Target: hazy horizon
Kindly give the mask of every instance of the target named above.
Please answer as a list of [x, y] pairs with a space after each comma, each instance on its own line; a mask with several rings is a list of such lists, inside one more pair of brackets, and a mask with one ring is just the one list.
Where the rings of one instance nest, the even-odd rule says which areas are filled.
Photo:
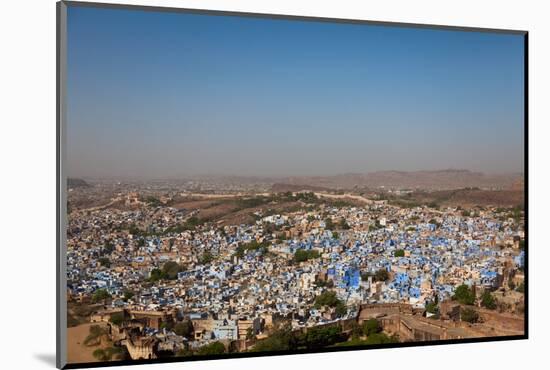
[[101, 180], [128, 180], [175, 181], [182, 180], [203, 179], [212, 178], [216, 179], [223, 178], [236, 178], [262, 180], [283, 180], [291, 178], [300, 178], [331, 177], [361, 175], [377, 174], [382, 173], [407, 173], [434, 172], [457, 171], [468, 171], [470, 174], [479, 173], [485, 176], [507, 176], [511, 177], [513, 176], [524, 177], [524, 172], [506, 172], [492, 173], [477, 171], [471, 171], [467, 169], [447, 169], [429, 170], [414, 170], [410, 171], [384, 170], [360, 173], [359, 172], [315, 174], [307, 175], [283, 175], [285, 174], [267, 176], [257, 175], [242, 175], [218, 173], [204, 173], [186, 174], [167, 176], [89, 176], [85, 175], [79, 176], [70, 176], [67, 178], [76, 179]]
[[524, 173], [524, 113], [523, 36], [515, 35], [365, 25], [343, 24], [77, 7], [68, 7], [68, 81], [67, 168], [69, 177], [98, 178], [179, 178], [217, 175], [255, 177], [323, 176], [384, 171], [421, 171], [463, 169], [490, 174]]

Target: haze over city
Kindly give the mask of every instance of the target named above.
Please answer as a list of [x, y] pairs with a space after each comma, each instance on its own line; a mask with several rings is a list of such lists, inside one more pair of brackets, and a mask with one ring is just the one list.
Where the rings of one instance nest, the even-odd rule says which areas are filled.
[[451, 168], [496, 173], [523, 173], [523, 85], [523, 38], [518, 35], [402, 28], [328, 23], [81, 8], [69, 8], [67, 161], [69, 177], [171, 177], [206, 174], [269, 176], [330, 175], [352, 172], [361, 173], [384, 170], [431, 170]]

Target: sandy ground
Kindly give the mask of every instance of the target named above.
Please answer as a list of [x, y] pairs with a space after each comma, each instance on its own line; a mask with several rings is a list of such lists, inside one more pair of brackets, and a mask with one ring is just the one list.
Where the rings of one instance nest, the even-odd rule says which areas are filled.
[[345, 199], [347, 198], [355, 200], [369, 204], [373, 203], [373, 201], [364, 197], [359, 195], [349, 194], [333, 194], [317, 192], [313, 192], [316, 196], [321, 197], [333, 199]]
[[108, 347], [103, 343], [99, 346], [85, 346], [83, 343], [89, 332], [89, 327], [92, 325], [98, 325], [93, 323], [87, 323], [72, 327], [67, 329], [67, 358], [69, 363], [93, 362], [97, 361], [92, 354], [95, 349]]

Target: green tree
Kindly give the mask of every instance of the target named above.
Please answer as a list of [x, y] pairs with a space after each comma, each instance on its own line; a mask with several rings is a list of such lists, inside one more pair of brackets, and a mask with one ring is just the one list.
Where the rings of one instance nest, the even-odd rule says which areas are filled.
[[335, 308], [335, 312], [338, 317], [344, 316], [347, 312], [347, 308], [344, 302], [343, 302], [336, 297], [336, 293], [332, 291], [326, 291], [315, 298], [314, 307], [318, 309], [325, 306]]
[[351, 326], [351, 336], [352, 340], [358, 340], [363, 334], [363, 329], [356, 321], [352, 321]]
[[289, 328], [283, 328], [277, 330], [273, 333], [267, 338], [256, 343], [251, 350], [253, 352], [265, 352], [282, 351], [286, 351], [297, 348], [297, 340], [296, 338]]
[[189, 357], [193, 355], [193, 353], [190, 349], [186, 348], [182, 348], [184, 349], [180, 349], [176, 354], [177, 357]]
[[326, 291], [316, 297], [315, 301], [314, 306], [318, 309], [324, 306], [335, 307], [338, 303], [339, 305], [340, 301], [337, 297], [335, 292], [331, 291]]
[[212, 343], [199, 348], [197, 352], [198, 355], [216, 355], [223, 354], [225, 351], [225, 347], [222, 343], [217, 341], [217, 342]]
[[305, 334], [301, 339], [302, 344], [307, 348], [310, 349], [322, 348], [336, 343], [341, 340], [342, 336], [340, 326], [331, 326], [329, 327], [315, 327], [309, 328]]
[[344, 218], [342, 218], [339, 225], [341, 229], [345, 230], [349, 230], [350, 228], [349, 224], [347, 222]]
[[140, 234], [141, 236], [143, 232], [135, 224], [131, 224], [128, 229], [129, 234], [139, 236]]
[[364, 335], [370, 336], [370, 335], [381, 332], [382, 329], [377, 319], [369, 319], [363, 323], [362, 327]]
[[114, 358], [119, 359], [123, 359], [124, 357], [125, 352], [123, 348], [117, 347], [108, 347], [110, 348], [102, 349], [97, 349], [92, 353], [95, 358], [99, 361], [109, 361], [113, 359]]
[[295, 262], [302, 262], [306, 261], [310, 259], [314, 259], [319, 257], [319, 252], [315, 250], [309, 250], [299, 249], [294, 253], [294, 258]]
[[109, 258], [105, 257], [100, 257], [98, 260], [98, 261], [101, 265], [102, 266], [109, 268], [111, 266], [111, 262], [110, 262]]
[[125, 290], [123, 294], [123, 300], [126, 302], [134, 297], [134, 292], [129, 290]]
[[478, 313], [474, 310], [470, 308], [463, 308], [465, 309], [461, 309], [461, 320], [470, 323], [474, 323], [478, 321], [479, 317]]
[[162, 276], [164, 279], [173, 280], [177, 278], [178, 273], [182, 271], [183, 270], [181, 265], [174, 261], [167, 261], [169, 262], [165, 262], [162, 268]]
[[108, 358], [108, 360], [114, 359], [121, 360], [125, 358], [126, 352], [124, 348], [120, 347], [109, 347], [104, 350]]
[[198, 218], [194, 216], [191, 216], [185, 223], [184, 228], [187, 230], [194, 230], [195, 228], [201, 224], [201, 220]]
[[150, 272], [149, 281], [152, 282], [156, 282], [160, 280], [164, 279], [164, 275], [161, 269], [155, 268]]
[[111, 298], [111, 294], [105, 289], [98, 289], [93, 293], [92, 297], [92, 301], [93, 303], [97, 303], [102, 301], [106, 301], [106, 300]]
[[194, 330], [192, 322], [189, 320], [184, 320], [186, 321], [178, 322], [174, 327], [174, 331], [177, 335], [188, 338], [192, 338], [193, 336], [193, 330]]
[[458, 286], [454, 293], [454, 294], [452, 298], [457, 301], [463, 304], [469, 305], [473, 305], [475, 301], [475, 295], [472, 289], [470, 289], [467, 285], [463, 284], [459, 286]]
[[404, 257], [405, 255], [405, 251], [402, 249], [398, 249], [394, 252], [394, 256], [397, 257]]
[[207, 264], [213, 261], [214, 259], [214, 258], [210, 251], [205, 251], [201, 256], [199, 260], [199, 263], [202, 264]]
[[145, 198], [145, 202], [149, 204], [149, 205], [153, 207], [157, 207], [161, 205], [162, 204], [159, 199], [153, 196], [148, 196]]
[[243, 258], [245, 254], [246, 250], [246, 249], [243, 245], [239, 245], [236, 249], [234, 253], [234, 257], [235, 256], [239, 258]]
[[240, 258], [243, 258], [245, 254], [249, 251], [260, 251], [261, 254], [264, 254], [268, 252], [269, 248], [269, 243], [267, 242], [258, 243], [256, 240], [251, 241], [251, 242], [239, 245], [236, 250], [234, 255]]
[[107, 329], [102, 327], [98, 325], [91, 325], [89, 329], [89, 333], [87, 337], [86, 337], [84, 341], [84, 345], [88, 346], [99, 345], [101, 341], [101, 337], [107, 334], [108, 333]]
[[346, 315], [347, 313], [347, 309], [346, 305], [342, 302], [339, 302], [335, 307], [335, 312], [338, 317], [342, 317]]
[[119, 326], [124, 322], [125, 316], [124, 318], [124, 313], [120, 312], [112, 315], [111, 316], [109, 320], [112, 324]]
[[481, 298], [481, 305], [489, 309], [495, 309], [497, 306], [496, 301], [492, 294], [489, 291], [485, 290]]
[[433, 314], [435, 314], [439, 311], [437, 302], [430, 302], [425, 305], [426, 312]]
[[113, 252], [115, 247], [113, 243], [109, 241], [106, 241], [103, 248], [104, 252], [104, 253], [109, 254]]
[[366, 342], [365, 340], [365, 344], [370, 345], [376, 344], [397, 343], [398, 341], [397, 337], [396, 336], [392, 336], [390, 337], [383, 333], [379, 332], [380, 333], [374, 333], [368, 336]]
[[92, 353], [94, 357], [95, 358], [99, 361], [108, 361], [108, 357], [106, 352], [102, 349], [98, 349], [94, 350], [93, 353]]
[[518, 206], [517, 206], [512, 209], [512, 215], [516, 223], [519, 222], [521, 215], [522, 211], [520, 207]]

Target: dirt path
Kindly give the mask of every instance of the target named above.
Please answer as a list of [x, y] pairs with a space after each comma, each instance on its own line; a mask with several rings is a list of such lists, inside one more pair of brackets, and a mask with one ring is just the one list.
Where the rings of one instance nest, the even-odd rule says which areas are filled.
[[373, 201], [369, 199], [359, 195], [349, 194], [332, 194], [317, 192], [313, 193], [319, 197], [321, 197], [333, 199], [345, 199], [347, 198], [352, 199], [363, 202], [367, 204], [371, 204], [374, 202]]
[[85, 339], [88, 335], [90, 326], [99, 324], [95, 323], [87, 323], [72, 327], [67, 329], [67, 359], [69, 363], [96, 362], [97, 360], [93, 355], [93, 351], [99, 348], [103, 348], [108, 347], [104, 344], [97, 346], [87, 346], [83, 344]]

